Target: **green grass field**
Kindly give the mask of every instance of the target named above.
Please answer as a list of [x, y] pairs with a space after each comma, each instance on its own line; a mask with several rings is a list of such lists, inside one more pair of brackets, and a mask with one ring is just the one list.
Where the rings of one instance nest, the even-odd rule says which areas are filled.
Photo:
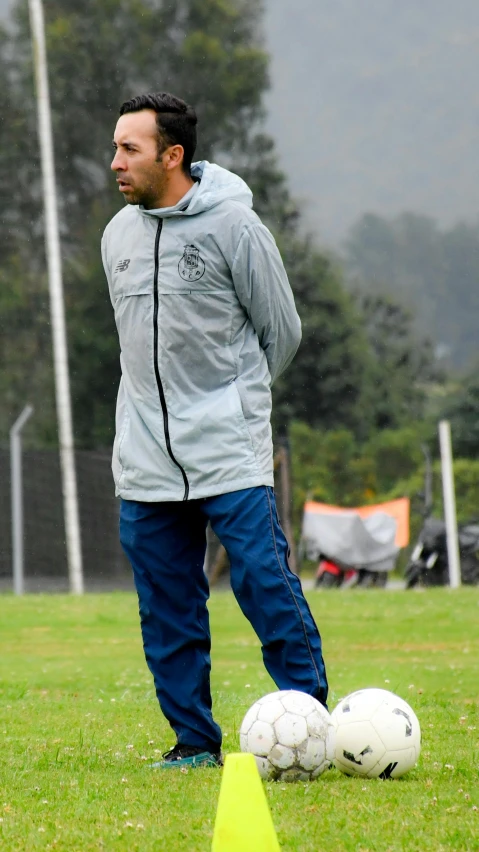
[[[128, 593], [71, 598], [60, 596], [1, 597], [0, 652], [0, 849], [4, 852], [42, 849], [207, 852], [211, 844], [221, 772], [213, 769], [168, 774], [150, 771], [147, 764], [173, 743], [171, 732], [160, 714], [141, 648], [136, 598]], [[350, 779], [333, 768], [312, 784], [266, 784], [266, 793], [282, 850], [305, 852], [369, 852], [479, 850], [479, 630], [479, 589], [452, 591], [442, 589], [425, 592], [354, 591], [310, 593], [309, 600], [323, 636], [331, 690], [331, 710], [340, 697], [359, 687], [376, 686], [393, 690], [408, 700], [420, 719], [424, 746], [418, 766], [401, 780], [389, 781]], [[225, 751], [239, 751], [238, 729], [247, 706], [274, 687], [263, 668], [258, 642], [230, 594], [217, 592], [210, 604], [213, 638], [213, 685], [216, 716], [223, 728]]]

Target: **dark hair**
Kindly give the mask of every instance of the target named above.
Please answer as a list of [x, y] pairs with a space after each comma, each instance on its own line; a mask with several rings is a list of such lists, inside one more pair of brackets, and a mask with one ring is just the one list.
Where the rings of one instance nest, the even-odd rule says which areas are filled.
[[127, 113], [150, 109], [155, 111], [158, 131], [158, 155], [159, 157], [168, 146], [178, 144], [184, 148], [183, 170], [189, 174], [192, 160], [195, 152], [197, 141], [196, 129], [197, 117], [194, 109], [188, 105], [182, 100], [169, 93], [162, 92], [139, 95], [123, 103], [120, 108], [120, 115]]

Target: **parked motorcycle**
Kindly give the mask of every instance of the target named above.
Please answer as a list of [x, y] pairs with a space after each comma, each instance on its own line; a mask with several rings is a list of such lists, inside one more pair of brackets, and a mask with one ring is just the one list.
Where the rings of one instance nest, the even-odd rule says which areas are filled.
[[314, 585], [314, 588], [338, 588], [342, 586], [347, 587], [374, 588], [385, 588], [388, 577], [388, 573], [384, 571], [379, 572], [361, 568], [343, 567], [332, 561], [325, 559], [321, 559], [319, 563]]
[[350, 586], [368, 588], [385, 586], [388, 574], [394, 567], [400, 549], [396, 542], [397, 521], [394, 517], [379, 509], [364, 517], [354, 510], [317, 505], [313, 503], [307, 503], [303, 517], [302, 544], [305, 554], [311, 559], [318, 559], [319, 563], [315, 581], [315, 588], [321, 589]]
[[[449, 578], [447, 544], [446, 527], [444, 521], [429, 517], [425, 520], [417, 541], [405, 570], [406, 590], [418, 585], [427, 586], [440, 586], [449, 584]], [[473, 585], [479, 584], [479, 523], [475, 522], [458, 526], [458, 537], [462, 584]]]

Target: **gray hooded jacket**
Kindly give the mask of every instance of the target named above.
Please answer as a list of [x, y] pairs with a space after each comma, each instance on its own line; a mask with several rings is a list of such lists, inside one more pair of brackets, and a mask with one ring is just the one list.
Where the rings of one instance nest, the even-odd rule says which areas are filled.
[[152, 502], [197, 499], [255, 486], [273, 484], [270, 385], [292, 360], [300, 341], [301, 327], [284, 267], [273, 237], [252, 210], [252, 192], [239, 177], [218, 166], [205, 162], [193, 163], [192, 176], [198, 181], [175, 207], [150, 210], [130, 205], [121, 210], [106, 227], [102, 241], [102, 257], [119, 335], [122, 376], [118, 396], [112, 465], [117, 495], [125, 499]]

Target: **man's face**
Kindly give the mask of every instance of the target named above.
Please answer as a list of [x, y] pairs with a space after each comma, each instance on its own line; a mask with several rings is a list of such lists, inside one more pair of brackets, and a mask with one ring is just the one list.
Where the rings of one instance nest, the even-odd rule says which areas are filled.
[[159, 206], [168, 183], [168, 173], [163, 164], [162, 157], [158, 158], [158, 138], [156, 120], [156, 113], [152, 110], [147, 109], [136, 112], [128, 113], [120, 117], [116, 126], [113, 143], [115, 154], [110, 168], [116, 173], [120, 191], [129, 204], [140, 204], [149, 209]]

